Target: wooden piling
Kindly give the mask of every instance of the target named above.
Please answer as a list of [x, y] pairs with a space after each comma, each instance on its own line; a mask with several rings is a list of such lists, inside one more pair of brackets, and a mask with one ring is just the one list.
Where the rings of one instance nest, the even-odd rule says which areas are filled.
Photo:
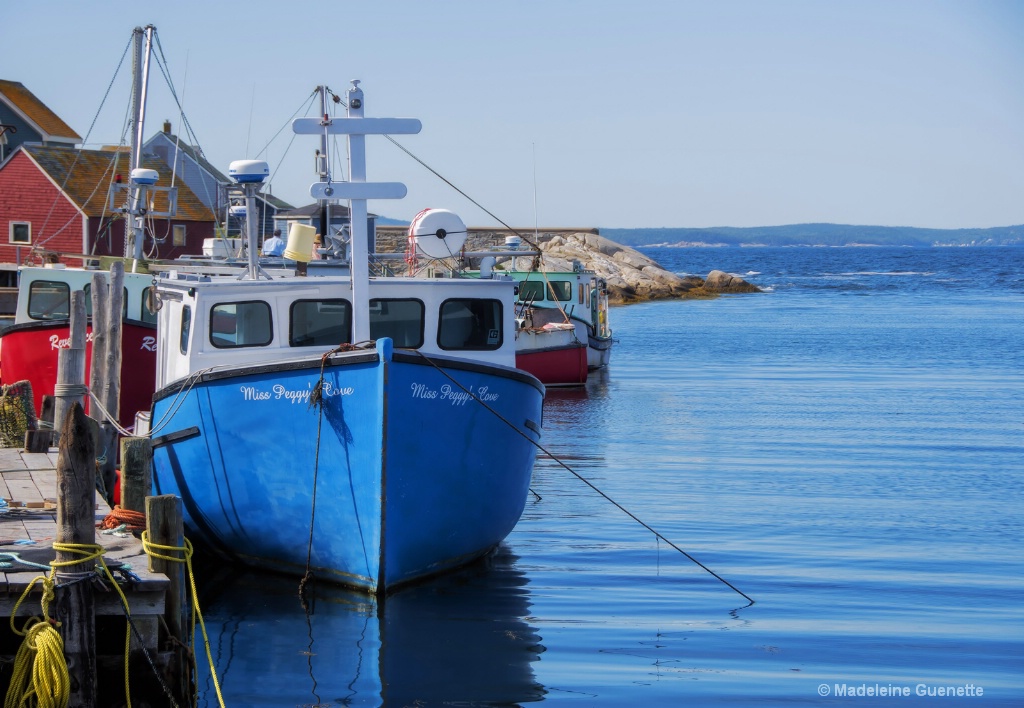
[[[80, 290], [70, 292], [70, 348], [58, 350], [58, 361], [57, 380], [55, 388], [55, 402], [54, 419], [58, 425], [63, 425], [69, 411], [76, 402], [82, 407], [85, 390], [85, 351], [86, 329], [86, 309], [84, 292]], [[55, 426], [55, 431], [60, 429]]]
[[[92, 289], [93, 316], [92, 327], [93, 336], [90, 387], [101, 406], [90, 406], [90, 416], [100, 423], [102, 448], [99, 457], [100, 462], [99, 475], [108, 500], [111, 500], [116, 477], [116, 468], [118, 447], [115, 423], [119, 415], [120, 382], [124, 265], [119, 261], [111, 265], [109, 280], [106, 273], [98, 272], [93, 276]], [[106, 410], [110, 417], [104, 416], [102, 409]]]
[[[150, 572], [140, 540], [132, 536], [104, 535], [96, 531], [96, 543], [103, 547], [106, 564], [112, 568], [123, 563], [139, 578], [126, 583], [117, 578], [130, 610], [133, 624], [130, 650], [132, 705], [171, 705], [155, 679], [152, 666], [142, 652], [144, 646], [167, 685], [184, 687], [175, 700], [179, 706], [194, 705], [186, 688], [192, 685], [193, 669], [188, 648], [166, 639], [165, 596], [169, 581], [165, 575]], [[56, 501], [59, 495], [56, 468], [60, 450], [41, 454], [0, 447], [0, 496], [9, 500], [13, 511], [0, 516], [0, 553], [19, 553], [25, 550], [18, 539], [29, 539], [46, 546], [58, 538]], [[97, 647], [96, 705], [124, 705], [124, 658], [125, 610], [117, 592], [103, 592], [95, 585], [93, 598]], [[40, 571], [16, 566], [0, 570], [0, 696], [5, 695], [15, 652], [22, 641], [11, 629], [11, 618], [19, 628], [28, 616], [40, 614], [43, 586], [32, 581]], [[79, 616], [71, 614], [65, 602], [66, 595], [89, 583], [63, 583], [67, 578], [62, 567], [55, 601], [48, 602], [48, 615], [71, 626], [62, 629], [79, 631]], [[97, 497], [92, 519], [94, 525], [104, 520], [111, 511], [103, 500]], [[32, 590], [24, 602], [19, 601], [27, 589]], [[67, 449], [61, 465], [67, 468]], [[92, 420], [82, 416], [87, 425]], [[180, 618], [180, 608], [173, 615]], [[183, 572], [177, 563], [174, 570]]]
[[62, 424], [57, 466], [57, 531], [55, 541], [57, 564], [70, 563], [57, 573], [56, 612], [70, 679], [71, 706], [94, 706], [96, 701], [96, 658], [95, 609], [92, 584], [90, 580], [95, 560], [75, 563], [82, 555], [61, 549], [58, 544], [95, 545], [95, 453], [93, 440], [84, 411], [80, 403], [74, 402]]
[[[169, 634], [177, 647], [187, 647], [192, 637], [186, 636], [187, 618], [186, 587], [186, 563], [165, 560], [149, 555], [149, 571], [166, 575], [170, 582], [165, 595], [165, 610], [164, 615]], [[177, 548], [184, 548], [184, 530], [181, 498], [173, 495], [148, 496], [145, 501], [146, 511], [147, 537], [152, 544]], [[175, 652], [179, 665], [168, 672], [175, 682], [173, 689], [177, 695], [186, 697], [192, 694], [188, 660], [182, 651]], [[184, 560], [184, 552], [158, 550], [159, 554]]]
[[44, 453], [48, 451], [52, 443], [53, 438], [54, 396], [43, 394], [41, 408], [37, 416], [38, 426], [37, 430], [27, 430], [25, 436], [25, 451], [33, 453]]
[[152, 461], [152, 447], [148, 438], [136, 437], [130, 437], [121, 439], [120, 448], [121, 470], [121, 483], [120, 506], [124, 509], [144, 513], [146, 509], [146, 497], [151, 493], [152, 477], [151, 467]]
[[52, 430], [29, 430], [25, 432], [25, 440], [24, 447], [27, 452], [38, 453], [44, 453], [48, 451], [52, 434]]
[[[89, 385], [94, 394], [100, 397], [105, 385], [106, 367], [96, 365], [107, 358], [108, 339], [107, 322], [109, 314], [108, 306], [108, 295], [109, 287], [106, 272], [98, 271], [93, 274], [91, 283], [92, 327], [92, 341], [91, 352], [92, 362]], [[89, 401], [86, 409], [92, 419], [102, 421], [103, 417], [93, 402]]]

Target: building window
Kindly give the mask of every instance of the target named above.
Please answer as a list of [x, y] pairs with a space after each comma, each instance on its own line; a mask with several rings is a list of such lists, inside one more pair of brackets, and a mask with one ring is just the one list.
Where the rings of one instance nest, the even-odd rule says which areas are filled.
[[31, 245], [31, 222], [10, 222], [9, 229], [9, 243], [19, 245]]
[[186, 225], [174, 225], [172, 228], [172, 242], [173, 246], [186, 246]]

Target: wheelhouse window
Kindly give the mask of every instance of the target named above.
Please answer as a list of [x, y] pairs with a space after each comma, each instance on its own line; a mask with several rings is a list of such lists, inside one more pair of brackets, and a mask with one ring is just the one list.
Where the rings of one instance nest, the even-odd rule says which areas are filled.
[[573, 298], [573, 284], [569, 281], [556, 281], [544, 282], [540, 280], [530, 280], [520, 283], [519, 294], [519, 300], [525, 302], [537, 302], [545, 300], [551, 301], [570, 302]]
[[187, 354], [191, 323], [191, 307], [185, 304], [182, 309], [180, 327], [179, 351], [183, 354]]
[[31, 234], [31, 222], [10, 222], [9, 227], [9, 243], [17, 245], [29, 245], [32, 243]]
[[536, 302], [544, 299], [544, 284], [539, 281], [523, 281], [519, 287], [519, 300], [525, 302]]
[[216, 348], [233, 348], [267, 346], [272, 340], [272, 323], [270, 307], [265, 301], [248, 301], [247, 302], [223, 303], [215, 305], [211, 308], [210, 321], [210, 341]]
[[40, 320], [55, 320], [68, 319], [70, 315], [70, 288], [67, 283], [56, 281], [46, 281], [41, 280], [30, 283], [29, 291], [28, 314], [30, 318]]
[[293, 347], [320, 346], [335, 346], [342, 343], [351, 342], [352, 334], [352, 309], [349, 301], [342, 299], [328, 300], [298, 300], [291, 305], [289, 328], [289, 345]]
[[151, 311], [148, 303], [156, 303], [155, 297], [156, 295], [154, 286], [144, 288], [142, 294], [140, 312], [140, 321], [153, 324], [157, 323], [157, 316], [156, 312]]
[[502, 341], [502, 305], [499, 300], [489, 299], [451, 299], [442, 303], [439, 316], [438, 343], [439, 347], [446, 350], [492, 350], [500, 348]]
[[393, 341], [395, 347], [416, 349], [423, 345], [424, 331], [424, 316], [425, 308], [422, 301], [414, 299], [371, 299], [369, 304], [370, 318], [370, 335], [373, 340], [389, 336]]
[[548, 295], [548, 300], [564, 302], [570, 302], [573, 298], [573, 284], [569, 281], [554, 281], [547, 283], [548, 287], [547, 293]]

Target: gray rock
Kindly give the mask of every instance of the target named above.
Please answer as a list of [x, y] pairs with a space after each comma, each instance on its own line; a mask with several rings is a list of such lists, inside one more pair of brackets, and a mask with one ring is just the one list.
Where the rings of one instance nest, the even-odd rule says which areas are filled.
[[711, 291], [725, 293], [740, 293], [761, 292], [759, 288], [753, 285], [741, 278], [724, 272], [719, 270], [714, 270], [710, 272], [705, 280], [705, 288]]
[[759, 292], [759, 289], [743, 280], [718, 271], [713, 271], [717, 284], [714, 289], [696, 276], [682, 277], [664, 269], [654, 261], [638, 251], [595, 234], [575, 233], [541, 238], [538, 244], [543, 252], [546, 266], [552, 270], [570, 270], [574, 260], [606, 280], [610, 301], [619, 304], [644, 300], [674, 298], [711, 297], [721, 292]]

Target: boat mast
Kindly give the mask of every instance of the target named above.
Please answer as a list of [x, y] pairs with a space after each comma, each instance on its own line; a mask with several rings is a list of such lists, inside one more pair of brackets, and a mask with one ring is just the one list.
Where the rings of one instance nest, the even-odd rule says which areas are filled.
[[[131, 256], [136, 260], [142, 259], [143, 253], [145, 200], [145, 186], [135, 181], [134, 170], [141, 168], [142, 148], [150, 62], [153, 36], [156, 29], [154, 25], [147, 25], [145, 29], [136, 26], [133, 32], [133, 79], [132, 102], [133, 125], [130, 158], [130, 171], [132, 175], [130, 187], [129, 210], [131, 221], [131, 238], [126, 240], [125, 257]], [[146, 40], [143, 47], [143, 35]]]
[[[330, 123], [327, 100], [328, 87], [322, 84], [318, 89], [321, 100], [321, 111], [323, 130], [320, 140], [321, 144], [318, 156], [318, 171], [321, 183], [330, 183], [332, 178], [330, 162], [329, 139], [329, 133], [327, 127]], [[320, 230], [322, 246], [328, 247], [330, 242], [330, 199], [319, 199], [320, 211]], [[331, 195], [331, 191], [327, 191], [327, 195]]]
[[325, 142], [328, 134], [344, 134], [348, 136], [349, 154], [349, 182], [318, 181], [310, 187], [311, 198], [320, 199], [350, 199], [350, 231], [351, 235], [350, 264], [353, 310], [353, 342], [361, 342], [370, 340], [368, 284], [369, 276], [367, 214], [367, 199], [401, 199], [408, 193], [404, 184], [395, 182], [366, 182], [365, 136], [369, 134], [383, 135], [416, 134], [421, 130], [420, 120], [407, 118], [364, 118], [363, 93], [355, 79], [348, 93], [347, 118], [331, 120], [325, 113], [323, 119], [297, 118], [292, 121], [293, 133], [322, 135]]
[[[360, 316], [353, 318], [353, 342], [357, 343], [370, 340], [368, 312], [369, 304], [368, 291], [369, 269], [368, 261], [369, 257], [367, 222], [368, 211], [365, 198], [361, 199], [354, 197], [350, 199], [349, 214], [350, 236], [350, 268], [353, 303]], [[366, 183], [366, 166], [365, 133], [353, 134], [348, 135], [349, 180], [353, 183]], [[364, 118], [363, 93], [357, 80], [353, 80], [347, 94], [347, 111], [349, 119], [360, 119]]]

